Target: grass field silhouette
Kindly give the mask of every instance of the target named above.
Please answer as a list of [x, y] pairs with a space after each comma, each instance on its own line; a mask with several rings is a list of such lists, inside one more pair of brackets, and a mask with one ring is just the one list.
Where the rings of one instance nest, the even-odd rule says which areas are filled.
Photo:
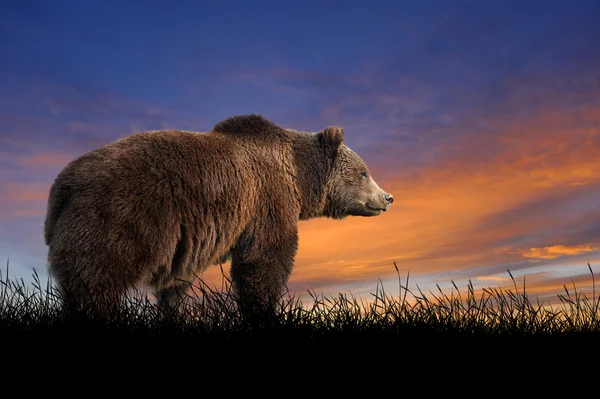
[[239, 311], [239, 304], [228, 277], [223, 271], [222, 289], [211, 288], [200, 279], [196, 280], [191, 291], [177, 309], [168, 312], [160, 309], [154, 302], [140, 291], [129, 292], [123, 303], [102, 314], [87, 312], [69, 313], [63, 310], [60, 293], [49, 278], [44, 284], [34, 270], [33, 281], [29, 286], [23, 279], [13, 280], [8, 279], [9, 263], [0, 275], [0, 330], [4, 338], [82, 337], [102, 335], [125, 339], [162, 339], [188, 341], [196, 339], [223, 342], [245, 341], [256, 338], [309, 340], [365, 339], [393, 342], [409, 338], [436, 337], [440, 338], [457, 337], [469, 338], [562, 337], [600, 336], [600, 298], [596, 295], [594, 274], [590, 264], [587, 265], [592, 277], [592, 297], [587, 296], [565, 285], [563, 293], [558, 293], [560, 305], [552, 306], [532, 300], [527, 293], [525, 284], [518, 283], [509, 271], [513, 284], [512, 289], [486, 288], [477, 293], [470, 281], [466, 289], [462, 291], [453, 283], [454, 289], [448, 294], [438, 287], [438, 292], [413, 291], [408, 288], [410, 276], [402, 277], [395, 264], [400, 292], [399, 296], [389, 296], [379, 283], [370, 301], [360, 300], [352, 295], [341, 293], [336, 296], [323, 296], [309, 290], [311, 302], [308, 306], [297, 297], [288, 293], [280, 298], [276, 306], [258, 315], [248, 316]]

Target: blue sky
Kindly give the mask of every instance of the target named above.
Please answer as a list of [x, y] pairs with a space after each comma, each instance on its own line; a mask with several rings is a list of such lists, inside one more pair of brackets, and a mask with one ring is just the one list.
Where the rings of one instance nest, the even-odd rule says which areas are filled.
[[[544, 298], [552, 298], [555, 285], [577, 277], [584, 288], [589, 284], [587, 262], [597, 269], [600, 258], [600, 73], [600, 3], [596, 1], [487, 1], [321, 2], [13, 1], [0, 4], [0, 187], [0, 262], [10, 257], [11, 275], [29, 279], [33, 267], [44, 275], [46, 250], [41, 236], [48, 188], [60, 169], [79, 154], [136, 131], [171, 128], [206, 131], [226, 117], [242, 113], [259, 113], [283, 126], [313, 132], [334, 124], [345, 128], [345, 142], [365, 159], [381, 187], [395, 195], [394, 209], [378, 218], [339, 221], [318, 220], [301, 223], [300, 248], [290, 285], [300, 292], [312, 287], [325, 291], [373, 291], [378, 278], [394, 280], [393, 262], [425, 286], [472, 279], [484, 285], [505, 283], [506, 268], [531, 276]], [[205, 277], [216, 279], [216, 267]]]

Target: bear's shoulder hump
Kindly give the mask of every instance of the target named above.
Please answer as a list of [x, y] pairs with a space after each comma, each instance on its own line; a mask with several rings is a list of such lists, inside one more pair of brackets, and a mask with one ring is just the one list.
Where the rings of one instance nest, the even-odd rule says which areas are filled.
[[287, 130], [277, 125], [271, 121], [258, 114], [250, 114], [246, 115], [238, 115], [227, 118], [216, 124], [212, 130], [214, 132], [244, 136], [261, 137], [265, 138], [270, 137], [284, 136], [287, 134]]

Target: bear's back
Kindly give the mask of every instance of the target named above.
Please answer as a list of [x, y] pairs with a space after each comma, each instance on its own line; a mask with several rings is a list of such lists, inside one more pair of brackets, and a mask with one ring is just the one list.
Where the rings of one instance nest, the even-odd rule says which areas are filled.
[[240, 137], [264, 140], [291, 141], [290, 135], [291, 130], [282, 128], [271, 121], [258, 114], [249, 114], [247, 115], [239, 115], [227, 118], [215, 125], [211, 132], [213, 132]]

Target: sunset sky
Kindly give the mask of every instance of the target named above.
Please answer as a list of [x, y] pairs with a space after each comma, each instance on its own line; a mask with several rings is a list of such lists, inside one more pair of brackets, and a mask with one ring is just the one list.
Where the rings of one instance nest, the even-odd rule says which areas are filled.
[[[43, 226], [48, 190], [56, 174], [73, 158], [133, 132], [166, 128], [208, 131], [219, 121], [234, 114], [258, 113], [285, 127], [314, 132], [333, 124], [345, 128], [345, 143], [363, 157], [379, 185], [396, 197], [391, 210], [375, 218], [320, 219], [300, 222], [300, 248], [288, 288], [305, 296], [308, 288], [324, 294], [350, 293], [367, 298], [381, 279], [390, 294], [397, 290], [395, 261], [403, 278], [410, 270], [411, 288], [435, 289], [435, 283], [449, 290], [453, 279], [461, 289], [470, 279], [476, 287], [503, 287], [510, 283], [507, 269], [543, 301], [554, 301], [565, 283], [591, 293], [591, 278], [587, 262], [600, 278], [600, 1], [321, 1], [317, 2], [245, 1], [38, 1], [14, 0], [0, 3], [0, 260], [3, 272], [10, 257], [10, 276], [30, 281], [33, 270], [47, 277]], [[204, 275], [208, 282], [220, 283], [216, 266]]]

